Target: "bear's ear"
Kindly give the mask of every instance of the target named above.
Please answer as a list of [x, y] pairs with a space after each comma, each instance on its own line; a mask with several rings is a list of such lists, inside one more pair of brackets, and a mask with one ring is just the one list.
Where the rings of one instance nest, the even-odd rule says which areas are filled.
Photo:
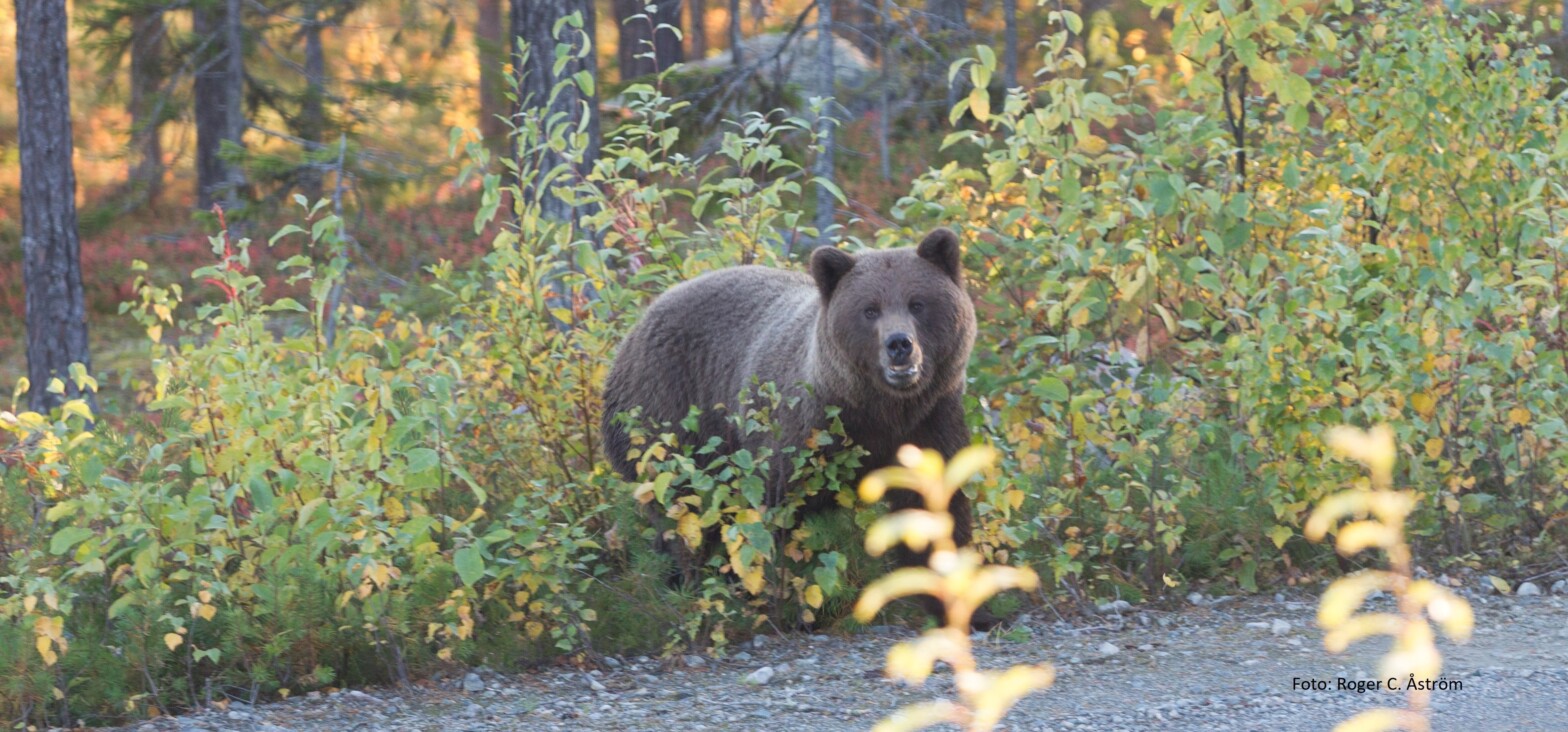
[[809, 270], [818, 287], [823, 301], [829, 300], [839, 282], [855, 265], [855, 260], [851, 255], [830, 246], [816, 248], [810, 260]]
[[928, 234], [916, 249], [918, 256], [938, 266], [953, 279], [955, 283], [961, 283], [962, 272], [960, 244], [957, 235], [948, 228], [937, 228]]

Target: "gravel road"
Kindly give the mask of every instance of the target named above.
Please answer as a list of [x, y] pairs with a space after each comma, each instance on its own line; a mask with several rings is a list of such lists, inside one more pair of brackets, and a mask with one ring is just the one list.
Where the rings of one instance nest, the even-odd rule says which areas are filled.
[[[728, 658], [610, 659], [610, 668], [589, 673], [564, 668], [509, 676], [483, 670], [402, 689], [354, 690], [247, 707], [243, 704], [144, 723], [132, 729], [162, 732], [240, 731], [373, 732], [384, 730], [505, 732], [569, 730], [822, 732], [867, 729], [899, 705], [952, 693], [951, 675], [940, 672], [923, 687], [905, 688], [881, 677], [881, 661], [892, 642], [915, 635], [909, 628], [879, 627], [853, 636], [799, 635], [766, 637], [729, 652]], [[982, 667], [1050, 661], [1060, 672], [1055, 687], [1024, 700], [1005, 721], [1005, 730], [1325, 731], [1365, 707], [1401, 704], [1402, 692], [1340, 690], [1340, 683], [1371, 679], [1386, 642], [1365, 642], [1341, 656], [1326, 655], [1314, 622], [1315, 598], [1304, 595], [1207, 599], [1174, 612], [1128, 607], [1076, 625], [1035, 614], [977, 644]], [[1472, 595], [1478, 632], [1467, 646], [1439, 641], [1446, 662], [1443, 677], [1459, 686], [1434, 693], [1434, 730], [1568, 731], [1568, 596], [1501, 597]], [[1326, 691], [1292, 689], [1299, 679], [1325, 681]], [[1372, 607], [1391, 610], [1392, 602], [1381, 598]]]

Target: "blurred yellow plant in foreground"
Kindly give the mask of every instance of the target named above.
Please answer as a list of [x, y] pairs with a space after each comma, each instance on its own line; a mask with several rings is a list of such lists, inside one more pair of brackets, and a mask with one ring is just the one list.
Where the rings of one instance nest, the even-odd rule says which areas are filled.
[[[1390, 691], [1404, 689], [1408, 695], [1406, 709], [1379, 708], [1365, 711], [1338, 725], [1335, 732], [1373, 732], [1391, 729], [1425, 732], [1431, 728], [1427, 710], [1433, 683], [1438, 681], [1442, 662], [1428, 618], [1437, 623], [1449, 638], [1461, 642], [1468, 640], [1473, 626], [1473, 614], [1468, 602], [1433, 581], [1414, 578], [1411, 551], [1404, 537], [1404, 521], [1416, 504], [1415, 492], [1392, 490], [1392, 471], [1396, 456], [1394, 432], [1385, 424], [1367, 431], [1343, 426], [1328, 429], [1324, 441], [1334, 454], [1365, 464], [1371, 477], [1353, 488], [1328, 497], [1314, 510], [1303, 531], [1310, 540], [1319, 542], [1342, 517], [1353, 519], [1337, 529], [1336, 550], [1347, 557], [1373, 547], [1387, 552], [1389, 570], [1367, 570], [1338, 579], [1325, 592], [1319, 604], [1318, 623], [1325, 630], [1324, 647], [1332, 653], [1343, 652], [1351, 643], [1374, 634], [1390, 635], [1395, 641], [1390, 651], [1384, 656], [1378, 673]], [[1380, 589], [1396, 597], [1399, 613], [1356, 613], [1369, 594]]]
[[921, 495], [925, 507], [895, 511], [877, 520], [867, 532], [866, 549], [875, 557], [902, 543], [915, 551], [929, 551], [927, 567], [900, 568], [867, 586], [855, 607], [855, 617], [868, 623], [885, 604], [900, 597], [930, 595], [943, 604], [948, 624], [928, 631], [915, 641], [896, 644], [887, 654], [887, 675], [917, 685], [930, 676], [937, 660], [951, 665], [960, 701], [939, 700], [905, 707], [877, 724], [875, 732], [891, 732], [920, 729], [942, 723], [955, 723], [971, 731], [991, 730], [1023, 695], [1051, 686], [1056, 675], [1052, 666], [1015, 666], [1004, 671], [977, 670], [969, 631], [971, 615], [995, 593], [1010, 588], [1033, 590], [1040, 584], [1033, 570], [985, 564], [979, 553], [968, 547], [958, 547], [953, 535], [954, 519], [948, 512], [949, 500], [964, 482], [995, 462], [996, 450], [987, 446], [971, 446], [958, 453], [948, 465], [937, 452], [906, 445], [897, 453], [900, 465], [877, 470], [861, 481], [860, 499], [874, 503], [890, 489], [909, 489]]

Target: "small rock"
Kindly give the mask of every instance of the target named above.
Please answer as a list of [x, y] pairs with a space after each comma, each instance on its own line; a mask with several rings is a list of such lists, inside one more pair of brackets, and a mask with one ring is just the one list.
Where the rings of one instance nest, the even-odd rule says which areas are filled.
[[236, 711], [229, 711], [227, 717], [231, 720], [240, 721], [249, 720], [252, 716], [246, 712]]
[[742, 661], [742, 662], [751, 660], [752, 656], [749, 652], [741, 651], [741, 652], [734, 654], [732, 658], [737, 661]]
[[464, 676], [461, 687], [463, 691], [470, 693], [476, 693], [484, 690], [485, 684], [481, 677], [477, 673], [469, 672]]
[[1204, 602], [1204, 598], [1202, 594], [1197, 592], [1191, 592], [1187, 597], [1188, 602], [1194, 605], [1202, 605]]
[[1147, 652], [1153, 650], [1154, 646], [1151, 644], [1145, 643], [1138, 646], [1138, 650]]
[[1530, 596], [1538, 596], [1542, 594], [1540, 587], [1536, 583], [1527, 581], [1520, 584], [1516, 590], [1516, 595], [1521, 597]]
[[753, 638], [751, 643], [754, 649], [762, 649], [766, 644], [766, 637], [760, 635]]
[[1551, 587], [1551, 593], [1560, 595], [1568, 593], [1568, 579], [1555, 581]]
[[1270, 631], [1273, 635], [1280, 636], [1289, 634], [1291, 630], [1291, 623], [1281, 619], [1275, 619], [1270, 627]]
[[468, 718], [476, 718], [482, 716], [484, 713], [484, 708], [478, 704], [472, 702], [467, 705], [462, 714], [463, 717]]
[[1114, 600], [1116, 601], [1101, 604], [1097, 606], [1098, 612], [1102, 614], [1119, 614], [1132, 608], [1131, 604], [1124, 600]]
[[1116, 655], [1120, 652], [1120, 648], [1116, 645], [1107, 641], [1100, 644], [1097, 649], [1099, 654], [1103, 657], [1108, 657]]
[[746, 684], [758, 686], [765, 685], [774, 678], [775, 672], [771, 666], [764, 666], [746, 675], [745, 680]]
[[700, 668], [706, 665], [706, 659], [697, 655], [686, 655], [683, 660], [685, 665], [689, 668]]
[[811, 640], [815, 642], [823, 642], [831, 640], [829, 636], [821, 634], [815, 634], [811, 636]]
[[1262, 630], [1271, 630], [1271, 624], [1267, 622], [1258, 621], [1256, 622], [1250, 622], [1246, 624], [1247, 628]]
[[605, 665], [612, 669], [619, 669], [623, 664], [617, 659], [611, 656], [607, 656], [603, 658]]
[[587, 684], [592, 691], [597, 692], [606, 692], [607, 688], [598, 680], [590, 676], [586, 677]]
[[1274, 601], [1277, 603], [1281, 603], [1285, 602], [1285, 596], [1282, 592], [1274, 594]]

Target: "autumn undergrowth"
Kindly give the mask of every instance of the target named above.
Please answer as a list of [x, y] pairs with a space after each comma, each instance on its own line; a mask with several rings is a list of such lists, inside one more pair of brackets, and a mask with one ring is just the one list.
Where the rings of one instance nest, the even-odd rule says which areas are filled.
[[[458, 190], [476, 189], [475, 260], [431, 262], [417, 297], [356, 295], [359, 235], [324, 202], [295, 201], [293, 223], [252, 242], [215, 220], [192, 272], [133, 266], [126, 319], [143, 337], [136, 376], [100, 389], [116, 413], [88, 416], [82, 403], [36, 415], [11, 404], [0, 424], [0, 720], [37, 726], [119, 722], [224, 700], [274, 698], [337, 685], [406, 681], [447, 666], [484, 663], [504, 668], [632, 650], [718, 653], [747, 632], [849, 624], [849, 599], [880, 566], [853, 549], [877, 512], [840, 506], [814, 515], [754, 500], [764, 455], [702, 459], [650, 428], [645, 475], [629, 483], [612, 474], [600, 453], [601, 385], [616, 346], [657, 292], [711, 269], [738, 264], [800, 267], [816, 185], [798, 161], [809, 158], [813, 125], [787, 114], [741, 116], [705, 145], [682, 148], [672, 100], [658, 79], [624, 89], [630, 121], [607, 134], [598, 159], [565, 113], [514, 121], [515, 158], [498, 161], [472, 131], [454, 130], [451, 150], [468, 165]], [[1313, 584], [1339, 571], [1330, 551], [1307, 541], [1308, 516], [1353, 469], [1329, 458], [1325, 431], [1338, 424], [1388, 424], [1402, 452], [1390, 479], [1411, 487], [1402, 540], [1439, 561], [1526, 562], [1562, 545], [1568, 474], [1568, 351], [1563, 100], [1527, 22], [1490, 9], [1257, 2], [1242, 9], [1178, 0], [1170, 42], [1185, 60], [1175, 99], [1156, 99], [1140, 66], [1092, 72], [1071, 41], [1083, 22], [1064, 10], [1038, 49], [1049, 72], [1013, 91], [996, 88], [990, 48], [954, 67], [977, 89], [955, 108], [946, 142], [956, 159], [919, 176], [874, 234], [841, 242], [846, 248], [903, 246], [937, 223], [960, 231], [980, 332], [965, 401], [975, 440], [996, 446], [999, 469], [961, 487], [975, 505], [975, 561], [1032, 569], [1041, 586], [1027, 601], [1157, 600], [1207, 581], [1251, 591], [1282, 581]], [[842, 496], [849, 466], [804, 451], [784, 462], [821, 495]], [[703, 551], [692, 584], [664, 581], [679, 565], [650, 548], [657, 536]], [[562, 50], [583, 53], [581, 25], [564, 23]]]

